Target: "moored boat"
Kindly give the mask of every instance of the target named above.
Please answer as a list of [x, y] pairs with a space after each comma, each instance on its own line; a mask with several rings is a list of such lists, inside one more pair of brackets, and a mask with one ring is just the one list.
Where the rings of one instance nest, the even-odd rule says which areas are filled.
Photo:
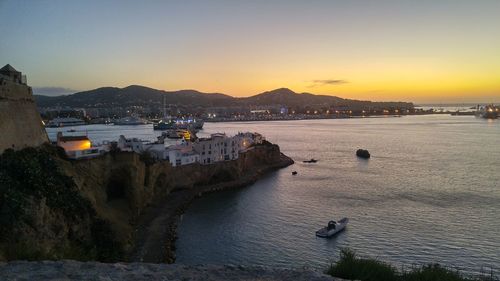
[[153, 125], [153, 129], [156, 130], [166, 130], [177, 129], [192, 130], [192, 131], [196, 130], [200, 130], [203, 128], [204, 122], [203, 120], [199, 119], [180, 119], [164, 118], [157, 123]]
[[480, 106], [478, 104], [476, 112], [476, 116], [479, 117], [487, 119], [497, 119], [500, 113], [500, 108], [496, 106], [492, 105]]
[[317, 160], [312, 158], [309, 160], [304, 160], [303, 163], [315, 163], [319, 161]]
[[331, 237], [340, 232], [344, 230], [348, 223], [349, 219], [347, 218], [343, 218], [337, 222], [333, 220], [329, 222], [327, 226], [320, 229], [321, 230], [316, 231], [316, 236], [324, 238]]
[[83, 120], [75, 118], [70, 117], [68, 118], [55, 118], [48, 122], [46, 126], [47, 127], [61, 127], [76, 126], [85, 125], [85, 123]]
[[148, 123], [144, 120], [138, 117], [134, 116], [128, 116], [130, 117], [125, 117], [114, 121], [114, 125], [144, 125]]

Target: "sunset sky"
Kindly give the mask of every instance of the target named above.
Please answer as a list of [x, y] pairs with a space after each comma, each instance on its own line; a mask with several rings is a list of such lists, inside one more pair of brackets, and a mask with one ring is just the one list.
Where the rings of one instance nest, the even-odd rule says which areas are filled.
[[286, 86], [297, 92], [337, 95], [346, 98], [373, 100], [398, 100], [424, 103], [473, 102], [500, 102], [500, 1], [492, 0], [344, 1], [265, 1], [236, 1], [106, 1], [22, 1], [0, 0], [0, 67], [8, 63], [26, 74], [35, 93], [58, 94], [109, 86], [123, 87], [136, 84], [164, 90], [195, 89], [205, 92], [220, 92], [235, 96], [247, 96]]

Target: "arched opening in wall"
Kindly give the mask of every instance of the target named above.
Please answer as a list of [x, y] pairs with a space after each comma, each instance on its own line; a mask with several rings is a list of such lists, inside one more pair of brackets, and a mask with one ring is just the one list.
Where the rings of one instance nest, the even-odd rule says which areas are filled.
[[127, 171], [122, 170], [120, 171], [113, 171], [113, 176], [109, 179], [106, 190], [107, 198], [108, 202], [113, 200], [126, 198], [126, 194], [130, 183], [130, 177]]
[[167, 176], [165, 173], [161, 173], [156, 179], [154, 185], [154, 189], [157, 190], [162, 190], [167, 188], [168, 181], [167, 180]]
[[225, 169], [222, 169], [214, 174], [210, 179], [209, 182], [209, 184], [214, 184], [222, 182], [226, 182], [234, 180], [237, 178], [237, 173], [234, 171], [229, 170]]

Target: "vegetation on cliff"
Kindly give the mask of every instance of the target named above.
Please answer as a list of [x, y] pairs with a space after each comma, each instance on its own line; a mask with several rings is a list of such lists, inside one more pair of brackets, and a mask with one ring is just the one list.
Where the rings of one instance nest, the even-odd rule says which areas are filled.
[[394, 267], [387, 263], [371, 258], [360, 258], [351, 250], [347, 249], [343, 249], [340, 255], [340, 259], [329, 268], [326, 273], [332, 276], [350, 280], [373, 281], [489, 281], [500, 280], [492, 274], [483, 274], [476, 276], [466, 276], [459, 271], [444, 267], [438, 264], [431, 264], [418, 267], [413, 267], [409, 270], [405, 270], [399, 271]]
[[67, 258], [81, 260], [89, 260], [110, 261], [115, 260], [122, 255], [120, 245], [114, 240], [114, 236], [108, 223], [98, 217], [90, 202], [81, 195], [73, 179], [62, 172], [56, 160], [59, 156], [56, 148], [47, 146], [40, 148], [27, 148], [20, 151], [7, 150], [0, 157], [0, 260], [29, 259], [60, 259]]

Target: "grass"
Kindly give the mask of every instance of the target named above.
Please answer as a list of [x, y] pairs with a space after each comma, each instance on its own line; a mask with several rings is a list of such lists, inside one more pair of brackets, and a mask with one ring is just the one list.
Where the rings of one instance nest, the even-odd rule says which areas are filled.
[[335, 263], [330, 266], [326, 273], [332, 276], [349, 280], [374, 281], [494, 281], [499, 279], [491, 273], [489, 275], [483, 274], [476, 276], [466, 276], [459, 271], [444, 267], [438, 264], [431, 264], [418, 267], [414, 267], [409, 270], [399, 271], [394, 267], [387, 263], [371, 258], [361, 258], [356, 255], [355, 252], [349, 249], [341, 249], [340, 259]]

